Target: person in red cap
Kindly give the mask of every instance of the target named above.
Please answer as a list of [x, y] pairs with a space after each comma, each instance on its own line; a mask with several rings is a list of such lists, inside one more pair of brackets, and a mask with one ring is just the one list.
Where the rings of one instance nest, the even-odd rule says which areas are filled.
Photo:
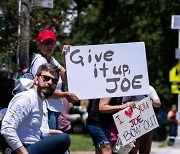
[[[72, 93], [68, 92], [62, 92], [61, 90], [62, 82], [66, 84], [67, 82], [66, 73], [66, 69], [58, 63], [58, 61], [52, 56], [57, 43], [56, 38], [56, 34], [51, 30], [42, 30], [38, 35], [36, 39], [36, 42], [39, 53], [37, 54], [35, 54], [34, 58], [32, 61], [31, 65], [30, 72], [35, 76], [39, 66], [45, 63], [50, 63], [56, 65], [60, 70], [60, 76], [59, 81], [57, 84], [56, 90], [55, 91], [51, 98], [48, 98], [47, 100], [48, 116], [48, 123], [50, 128], [53, 129], [58, 129], [58, 119], [60, 112], [61, 114], [62, 106], [62, 98], [65, 97], [68, 101], [69, 102], [73, 102], [78, 101], [78, 99], [76, 95]], [[64, 57], [65, 52], [69, 46], [70, 45], [64, 45], [63, 47], [62, 54]], [[63, 57], [64, 63], [65, 61]], [[44, 79], [46, 78], [44, 75]]]

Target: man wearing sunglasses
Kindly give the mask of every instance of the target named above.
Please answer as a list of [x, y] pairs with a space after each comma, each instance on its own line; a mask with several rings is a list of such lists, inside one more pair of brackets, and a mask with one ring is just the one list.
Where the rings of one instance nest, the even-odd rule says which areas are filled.
[[56, 88], [59, 77], [59, 68], [56, 66], [49, 63], [40, 66], [38, 69], [34, 80], [35, 80], [34, 86], [30, 90], [19, 93], [14, 96], [10, 103], [5, 116], [2, 123], [1, 132], [12, 149], [16, 151], [16, 153], [21, 154], [63, 154], [69, 148], [70, 144], [70, 139], [68, 135], [58, 130], [52, 130], [48, 128], [48, 119], [47, 114], [46, 99], [52, 96]]
[[[51, 98], [47, 99], [48, 117], [49, 117], [48, 124], [49, 122], [49, 127], [53, 129], [58, 129], [58, 118], [61, 112], [62, 108], [62, 98], [65, 97], [68, 101], [69, 102], [73, 102], [78, 101], [78, 99], [76, 95], [72, 93], [65, 91], [67, 92], [62, 92], [62, 82], [66, 84], [67, 82], [66, 73], [66, 69], [60, 65], [56, 59], [52, 56], [54, 52], [55, 47], [57, 46], [57, 42], [55, 33], [51, 30], [42, 30], [38, 35], [36, 39], [36, 42], [39, 53], [37, 54], [35, 54], [35, 56], [31, 64], [32, 66], [30, 70], [30, 72], [34, 75], [36, 74], [37, 70], [37, 69], [41, 64], [50, 63], [56, 65], [60, 70], [60, 77], [53, 95]], [[63, 49], [63, 54], [65, 49], [66, 50], [68, 46], [64, 46]], [[43, 76], [44, 79], [47, 79], [45, 78], [47, 77]]]

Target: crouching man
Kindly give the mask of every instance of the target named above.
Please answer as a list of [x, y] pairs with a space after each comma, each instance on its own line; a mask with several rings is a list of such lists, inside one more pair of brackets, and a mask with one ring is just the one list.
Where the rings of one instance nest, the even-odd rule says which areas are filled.
[[21, 154], [61, 154], [65, 153], [68, 149], [70, 145], [70, 139], [68, 135], [58, 130], [50, 130], [48, 126], [48, 114], [46, 104], [46, 98], [51, 97], [56, 87], [59, 77], [59, 69], [55, 65], [49, 64], [44, 64], [39, 67], [35, 77], [33, 86], [30, 90], [19, 93], [14, 96], [9, 105], [5, 116], [2, 122], [1, 130], [1, 134], [3, 135], [10, 146], [16, 153]]

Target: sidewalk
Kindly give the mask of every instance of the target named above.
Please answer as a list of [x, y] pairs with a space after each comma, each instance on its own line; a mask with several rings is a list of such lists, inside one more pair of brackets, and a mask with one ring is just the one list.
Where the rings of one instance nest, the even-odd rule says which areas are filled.
[[180, 146], [171, 146], [159, 147], [159, 143], [158, 142], [154, 142], [152, 143], [151, 154], [180, 154]]
[[[159, 147], [159, 143], [157, 142], [153, 142], [152, 144], [151, 153], [149, 154], [180, 154], [180, 146], [171, 146]], [[95, 153], [94, 151], [91, 151], [87, 152], [72, 152], [69, 154], [95, 154]]]

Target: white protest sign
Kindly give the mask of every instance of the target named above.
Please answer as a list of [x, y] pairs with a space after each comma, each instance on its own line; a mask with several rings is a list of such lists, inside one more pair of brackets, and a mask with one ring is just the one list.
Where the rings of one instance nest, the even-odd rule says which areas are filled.
[[66, 56], [66, 64], [68, 84], [68, 91], [76, 94], [79, 99], [89, 99], [107, 97], [129, 96], [136, 95], [140, 95], [149, 94], [149, 83], [147, 67], [145, 48], [144, 42], [136, 42], [132, 43], [126, 43], [108, 44], [98, 45], [76, 46], [71, 46], [69, 51], [67, 51]]
[[146, 98], [136, 103], [136, 107], [134, 109], [128, 108], [124, 109], [113, 115], [114, 120], [117, 128], [118, 130], [119, 136], [124, 146], [125, 145], [129, 143], [146, 133], [154, 129], [159, 126], [158, 123], [157, 119], [152, 106], [152, 103], [149, 97], [146, 97]]

